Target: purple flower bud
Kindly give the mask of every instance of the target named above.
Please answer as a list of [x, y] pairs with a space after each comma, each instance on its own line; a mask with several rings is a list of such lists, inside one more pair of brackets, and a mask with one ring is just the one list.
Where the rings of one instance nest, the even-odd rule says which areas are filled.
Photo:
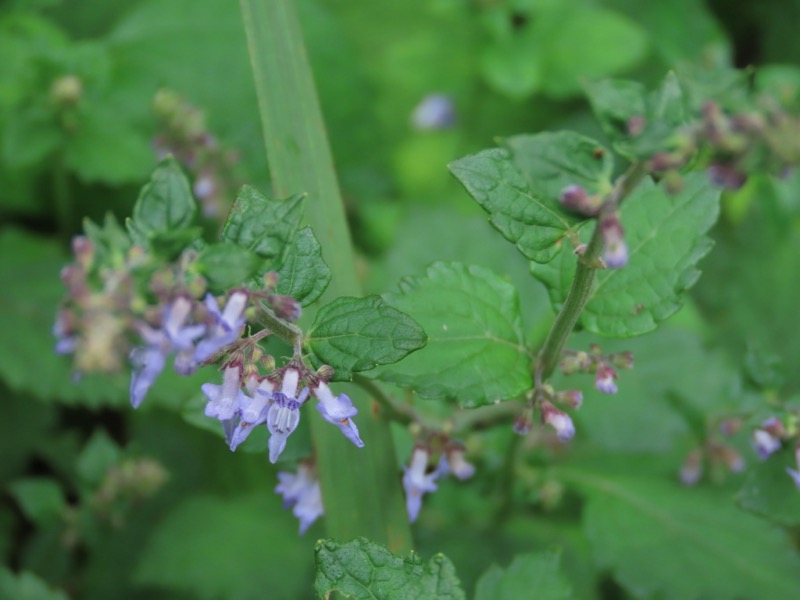
[[555, 396], [557, 402], [571, 409], [576, 410], [582, 406], [583, 400], [583, 396], [581, 390], [567, 390], [558, 392]]
[[739, 189], [746, 183], [747, 175], [731, 165], [720, 163], [716, 163], [709, 166], [707, 171], [710, 181], [716, 185], [725, 189], [735, 190]]
[[269, 407], [267, 415], [267, 426], [270, 432], [269, 449], [269, 456], [270, 462], [275, 463], [285, 447], [288, 436], [295, 430], [299, 422], [300, 416], [299, 409], [308, 397], [309, 392], [308, 388], [304, 388], [298, 397], [296, 397], [299, 380], [299, 371], [294, 368], [287, 368], [284, 373], [281, 392], [272, 393], [273, 402]]
[[778, 419], [771, 417], [763, 422], [761, 426], [753, 431], [752, 438], [753, 446], [761, 460], [765, 460], [781, 447], [781, 439], [785, 434], [785, 430], [782, 424]]
[[439, 474], [438, 470], [427, 474], [429, 453], [425, 448], [417, 446], [413, 451], [410, 466], [404, 468], [403, 486], [406, 494], [406, 502], [409, 519], [412, 524], [417, 518], [421, 507], [422, 497], [425, 493], [434, 492], [437, 488], [435, 481]]
[[222, 421], [233, 419], [239, 410], [240, 406], [251, 400], [240, 390], [241, 374], [241, 364], [230, 364], [225, 368], [223, 376], [223, 383], [220, 385], [208, 383], [204, 383], [201, 387], [202, 392], [207, 396], [208, 400], [205, 410], [205, 415]]
[[618, 368], [625, 369], [629, 369], [633, 368], [634, 364], [634, 357], [633, 353], [629, 351], [624, 352], [612, 354], [608, 357], [612, 364]]
[[160, 345], [150, 345], [145, 347], [136, 347], [131, 350], [130, 357], [132, 365], [132, 375], [130, 387], [130, 400], [133, 408], [138, 408], [141, 404], [148, 391], [164, 368], [167, 356]]
[[618, 376], [615, 370], [609, 365], [605, 363], [602, 363], [598, 365], [595, 381], [595, 385], [596, 389], [605, 394], [615, 394], [618, 390], [615, 380]]
[[360, 448], [364, 446], [364, 442], [360, 439], [358, 430], [352, 418], [358, 413], [350, 398], [344, 394], [335, 397], [325, 381], [319, 381], [313, 389], [313, 394], [321, 402], [315, 406], [326, 421], [339, 427], [343, 434], [355, 445]]
[[75, 350], [77, 342], [77, 337], [72, 330], [70, 323], [70, 313], [64, 310], [60, 310], [52, 329], [52, 333], [56, 340], [55, 352], [60, 355], [68, 354], [72, 354]]
[[630, 137], [636, 137], [640, 135], [644, 130], [647, 122], [645, 117], [641, 115], [636, 115], [629, 118], [627, 124], [627, 132]]
[[435, 130], [451, 128], [455, 124], [456, 118], [455, 108], [452, 99], [448, 96], [444, 94], [430, 94], [425, 97], [415, 108], [412, 115], [412, 123], [415, 129], [424, 131], [427, 130]]
[[199, 363], [207, 360], [217, 353], [237, 340], [241, 329], [245, 323], [244, 313], [249, 299], [246, 293], [237, 291], [230, 296], [223, 311], [220, 311], [219, 306], [213, 295], [209, 294], [205, 298], [206, 307], [215, 321], [215, 326], [208, 329], [205, 338], [198, 345], [194, 355], [195, 361]]
[[290, 296], [274, 294], [267, 297], [267, 301], [270, 305], [278, 317], [292, 322], [297, 321], [300, 317], [302, 313], [302, 308], [299, 302]]
[[526, 405], [522, 412], [516, 416], [513, 426], [513, 430], [516, 434], [524, 436], [529, 434], [531, 432], [533, 425], [533, 407], [530, 405]]
[[691, 486], [696, 485], [699, 481], [702, 475], [703, 469], [703, 456], [701, 448], [696, 448], [689, 453], [682, 466], [680, 472], [680, 480], [684, 485]]
[[565, 208], [584, 216], [593, 216], [597, 214], [602, 204], [602, 198], [596, 195], [590, 196], [585, 189], [578, 185], [574, 184], [566, 187], [560, 192], [560, 202]]
[[612, 268], [620, 268], [625, 266], [628, 261], [628, 249], [624, 239], [624, 230], [622, 227], [617, 213], [610, 213], [603, 216], [599, 224], [601, 236], [604, 244], [603, 259], [607, 267]]
[[448, 445], [440, 463], [440, 475], [451, 473], [460, 480], [464, 480], [473, 476], [475, 472], [475, 467], [465, 459], [465, 451], [464, 447], [457, 443]]
[[319, 481], [313, 468], [300, 463], [297, 474], [286, 472], [278, 472], [279, 483], [274, 490], [283, 496], [285, 508], [293, 507], [293, 514], [300, 520], [300, 535], [304, 533], [316, 519], [322, 516], [324, 512]]
[[568, 441], [574, 437], [575, 429], [571, 418], [565, 413], [557, 409], [549, 402], [546, 401], [541, 403], [542, 419], [543, 423], [551, 426], [555, 431], [558, 437], [562, 441]]

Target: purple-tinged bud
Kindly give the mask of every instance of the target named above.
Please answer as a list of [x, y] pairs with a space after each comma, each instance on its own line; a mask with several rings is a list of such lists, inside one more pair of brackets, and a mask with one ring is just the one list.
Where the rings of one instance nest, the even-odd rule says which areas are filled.
[[742, 456], [736, 449], [724, 444], [713, 444], [710, 449], [712, 458], [717, 461], [722, 462], [731, 472], [736, 473], [742, 472], [745, 467], [745, 462]]
[[543, 423], [552, 427], [561, 441], [569, 441], [575, 435], [575, 430], [574, 425], [570, 417], [565, 413], [556, 408], [549, 402], [546, 401], [541, 403], [542, 419]]
[[625, 266], [628, 261], [628, 249], [624, 239], [624, 230], [620, 222], [618, 213], [614, 212], [603, 215], [599, 224], [601, 237], [604, 245], [603, 259], [607, 267], [612, 268], [620, 268]]
[[710, 181], [714, 184], [725, 189], [736, 190], [741, 188], [745, 183], [747, 179], [747, 175], [737, 169], [732, 165], [720, 163], [716, 163], [709, 166], [707, 171]]
[[533, 411], [533, 407], [530, 405], [526, 405], [522, 412], [514, 419], [513, 430], [519, 435], [528, 435], [532, 429], [534, 416]]
[[315, 373], [317, 377], [323, 380], [328, 381], [333, 377], [335, 373], [335, 369], [331, 366], [323, 363]]
[[782, 422], [777, 417], [770, 417], [763, 422], [760, 428], [764, 430], [776, 438], [783, 439], [788, 435]]
[[265, 372], [270, 373], [274, 371], [276, 367], [276, 363], [275, 358], [271, 355], [265, 355], [261, 358], [260, 362]]
[[615, 367], [622, 369], [629, 369], [633, 368], [634, 364], [634, 357], [633, 353], [629, 351], [624, 352], [611, 354], [608, 358]]
[[570, 375], [579, 372], [587, 372], [591, 366], [592, 361], [588, 354], [584, 351], [579, 351], [572, 353], [567, 353], [562, 359], [559, 365], [560, 369], [564, 375]]
[[263, 275], [263, 284], [266, 291], [270, 292], [276, 288], [279, 282], [279, 274], [274, 271], [269, 271]]
[[574, 250], [574, 254], [581, 256], [585, 253], [589, 245], [582, 243], [577, 246], [576, 246]]
[[765, 460], [776, 451], [780, 449], [781, 445], [780, 439], [763, 429], [758, 428], [753, 431], [752, 438], [753, 446], [761, 460]]
[[208, 173], [204, 173], [195, 180], [193, 187], [194, 196], [200, 201], [208, 199], [217, 191], [215, 182], [212, 176]]
[[94, 256], [94, 245], [89, 238], [82, 236], [77, 236], [72, 239], [72, 250], [77, 263], [86, 271], [90, 270]]
[[456, 121], [456, 112], [452, 99], [447, 95], [438, 93], [427, 95], [415, 108], [412, 114], [412, 123], [415, 129], [423, 131], [432, 130], [448, 129], [454, 126]]
[[703, 468], [703, 455], [702, 448], [698, 447], [688, 454], [681, 467], [679, 476], [681, 483], [688, 486], [692, 486], [697, 484], [702, 476]]
[[267, 296], [267, 300], [277, 316], [282, 319], [293, 322], [299, 319], [302, 313], [302, 308], [299, 302], [295, 299], [289, 296], [276, 294]]
[[465, 459], [465, 449], [461, 444], [455, 443], [449, 445], [445, 450], [443, 470], [452, 474], [460, 480], [464, 480], [473, 476], [475, 472], [475, 467]]
[[647, 122], [645, 117], [641, 115], [637, 115], [630, 117], [627, 123], [627, 132], [630, 137], [636, 137], [640, 135], [644, 130], [646, 126]]
[[743, 419], [738, 417], [733, 417], [725, 419], [721, 422], [719, 426], [720, 432], [723, 436], [729, 437], [735, 435], [742, 427], [744, 423]]
[[602, 363], [598, 366], [595, 381], [595, 386], [598, 391], [607, 394], [616, 394], [618, 390], [615, 380], [619, 377], [616, 372], [609, 364]]
[[574, 184], [566, 187], [561, 191], [560, 198], [561, 205], [566, 208], [583, 216], [593, 216], [597, 214], [602, 204], [602, 198], [597, 195], [590, 195], [579, 185]]
[[667, 193], [674, 196], [684, 190], [685, 184], [684, 178], [682, 176], [678, 171], [668, 171], [664, 176], [662, 180], [664, 184], [664, 188]]
[[663, 171], [667, 171], [679, 168], [684, 164], [686, 160], [682, 154], [677, 152], [659, 152], [652, 156], [650, 160], [650, 166], [651, 170], [660, 172]]
[[558, 392], [555, 396], [555, 400], [560, 404], [574, 410], [578, 409], [582, 406], [583, 400], [583, 396], [581, 390], [567, 390]]

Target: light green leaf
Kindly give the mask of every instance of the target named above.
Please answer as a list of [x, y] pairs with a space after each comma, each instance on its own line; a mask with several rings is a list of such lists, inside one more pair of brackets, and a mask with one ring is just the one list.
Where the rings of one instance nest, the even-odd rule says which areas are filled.
[[448, 166], [469, 193], [489, 214], [491, 223], [529, 259], [542, 263], [550, 261], [560, 250], [559, 241], [581, 221], [578, 217], [561, 209], [559, 198], [561, 190], [571, 184], [583, 185], [590, 193], [608, 191], [610, 187], [611, 157], [601, 145], [588, 138], [569, 132], [559, 132], [509, 138], [506, 149], [490, 149], [455, 161]]
[[48, 583], [35, 574], [28, 572], [23, 572], [18, 574], [12, 573], [7, 567], [3, 566], [0, 569], [0, 597], [18, 600], [69, 600], [68, 595], [62, 590], [51, 588]]
[[223, 242], [206, 246], [199, 254], [197, 260], [197, 267], [200, 273], [204, 275], [211, 289], [218, 292], [222, 292], [228, 289], [241, 284], [255, 274], [264, 262], [260, 257], [246, 248], [236, 244], [227, 242]]
[[102, 428], [97, 428], [84, 446], [79, 456], [76, 464], [77, 472], [83, 481], [91, 485], [98, 485], [105, 477], [110, 467], [119, 460], [121, 452], [118, 446]]
[[411, 317], [388, 305], [378, 295], [359, 298], [342, 296], [320, 308], [304, 343], [317, 363], [325, 363], [335, 368], [337, 381], [349, 380], [354, 372], [369, 370], [378, 365], [393, 363], [424, 346], [426, 342], [425, 332]]
[[8, 486], [8, 491], [16, 501], [27, 518], [41, 527], [52, 524], [63, 516], [66, 505], [66, 500], [62, 488], [55, 479], [41, 477], [31, 477], [11, 482]]
[[315, 548], [317, 571], [314, 587], [319, 596], [327, 598], [334, 590], [346, 598], [369, 600], [414, 600], [425, 599], [450, 600], [465, 600], [466, 596], [460, 586], [454, 567], [448, 558], [441, 554], [436, 555], [426, 563], [413, 552], [406, 558], [399, 557], [383, 547], [364, 538], [358, 538], [344, 544], [333, 540], [320, 540]]
[[300, 302], [302, 306], [307, 306], [320, 297], [327, 287], [331, 280], [331, 271], [323, 259], [321, 247], [310, 227], [306, 227], [297, 233], [288, 248], [282, 264], [278, 269], [279, 281], [276, 291], [280, 294], [291, 296]]
[[534, 598], [544, 600], [568, 600], [574, 597], [570, 586], [560, 569], [560, 553], [555, 551], [516, 556], [508, 568], [502, 569], [494, 564], [480, 578], [476, 587], [475, 600], [517, 600], [521, 598]]
[[736, 496], [737, 503], [743, 508], [757, 514], [762, 517], [784, 525], [794, 526], [800, 524], [800, 497], [793, 481], [785, 469], [788, 467], [798, 469], [792, 447], [772, 456], [767, 460], [749, 467], [746, 481]]
[[194, 221], [197, 211], [197, 204], [192, 195], [188, 180], [175, 160], [171, 157], [167, 157], [154, 170], [148, 183], [142, 189], [133, 210], [133, 216], [127, 222], [128, 228], [139, 243], [149, 243], [150, 238], [160, 234], [167, 234], [175, 231], [189, 228]]
[[381, 368], [373, 377], [413, 388], [420, 395], [426, 397], [445, 397], [455, 399], [461, 406], [470, 407], [515, 397], [531, 388], [531, 357], [524, 343], [518, 298], [514, 286], [488, 269], [456, 263], [436, 263], [429, 268], [424, 277], [409, 277], [401, 281], [399, 294], [387, 294], [388, 301], [417, 319], [429, 336], [427, 347], [396, 365]]
[[[714, 245], [705, 234], [718, 218], [719, 191], [713, 189], [704, 174], [686, 175], [684, 189], [678, 194], [670, 195], [646, 179], [622, 205], [621, 216], [629, 252], [629, 264], [623, 268], [602, 270], [597, 273], [595, 284], [580, 320], [583, 326], [590, 331], [611, 337], [629, 337], [643, 334], [656, 328], [659, 322], [673, 314], [681, 305], [681, 294], [695, 283], [700, 274], [695, 265]], [[545, 265], [531, 263], [532, 273], [548, 287], [553, 305], [557, 308], [563, 303], [574, 275], [577, 257], [565, 251], [557, 260]], [[584, 232], [586, 241], [590, 232]]]
[[682, 489], [679, 484], [648, 476], [639, 469], [636, 475], [631, 475], [635, 463], [629, 460], [612, 472], [603, 472], [601, 463], [594, 461], [588, 469], [571, 468], [562, 474], [586, 493], [587, 499], [583, 514], [584, 528], [591, 542], [599, 568], [611, 568], [617, 580], [636, 597], [659, 597], [668, 600], [751, 598], [787, 598], [796, 596], [799, 581], [800, 560], [787, 535], [778, 528], [733, 506], [727, 493], [707, 488]]
[[250, 186], [244, 186], [239, 192], [222, 231], [222, 239], [242, 246], [267, 259], [277, 259], [281, 257], [296, 231], [302, 215], [302, 201], [304, 196], [299, 194], [282, 201], [271, 200]]

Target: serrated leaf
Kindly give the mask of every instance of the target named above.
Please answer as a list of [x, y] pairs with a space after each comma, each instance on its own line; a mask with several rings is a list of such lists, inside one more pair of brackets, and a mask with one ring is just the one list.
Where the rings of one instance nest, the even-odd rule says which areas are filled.
[[236, 244], [227, 242], [223, 242], [206, 246], [197, 257], [197, 269], [208, 281], [209, 286], [213, 291], [221, 292], [238, 285], [256, 274], [263, 262], [260, 257], [246, 248]]
[[271, 200], [250, 186], [244, 186], [239, 192], [222, 231], [222, 239], [242, 246], [254, 252], [265, 259], [280, 259], [299, 225], [302, 214], [302, 201], [304, 196], [299, 194], [282, 201]]
[[[600, 568], [610, 568], [619, 582], [637, 597], [656, 597], [673, 600], [745, 598], [749, 599], [793, 597], [797, 591], [800, 560], [787, 535], [778, 528], [735, 507], [726, 493], [708, 488], [687, 489], [640, 472], [636, 477], [617, 471], [605, 474], [595, 460], [591, 469], [571, 469], [564, 475], [585, 492], [588, 498], [583, 513], [584, 526]], [[634, 467], [629, 459], [624, 469], [628, 472]]]
[[508, 140], [509, 148], [493, 148], [462, 158], [450, 164], [449, 169], [459, 180], [467, 191], [490, 216], [490, 222], [529, 259], [542, 263], [550, 261], [559, 252], [561, 239], [581, 221], [578, 217], [562, 210], [559, 203], [560, 190], [572, 183], [584, 183], [590, 191], [607, 188], [611, 157], [599, 144], [591, 143], [591, 148], [603, 150], [601, 158], [592, 158], [596, 168], [587, 168], [586, 154], [574, 155], [577, 146], [582, 152], [588, 149], [588, 139], [570, 133], [554, 134], [545, 133], [534, 136], [521, 136]]
[[322, 258], [322, 249], [310, 227], [306, 227], [298, 232], [287, 249], [286, 255], [281, 265], [278, 269], [279, 281], [276, 291], [280, 294], [291, 296], [300, 302], [302, 306], [307, 306], [312, 303], [322, 295], [330, 282], [331, 278], [331, 270]]
[[63, 516], [66, 505], [66, 500], [63, 490], [56, 480], [43, 477], [31, 477], [11, 482], [8, 486], [8, 491], [16, 501], [26, 517], [38, 526], [43, 527], [53, 523]]
[[142, 189], [133, 210], [133, 216], [127, 222], [130, 232], [141, 239], [148, 240], [155, 235], [164, 234], [188, 228], [193, 224], [197, 211], [197, 205], [186, 177], [174, 158], [166, 157], [154, 170], [148, 183]]
[[378, 296], [369, 296], [364, 298], [340, 297], [320, 308], [304, 343], [316, 362], [332, 365], [336, 372], [336, 381], [349, 380], [354, 372], [369, 370], [378, 365], [397, 362], [426, 344], [426, 333], [411, 317], [388, 305]]
[[317, 572], [314, 587], [319, 597], [327, 598], [335, 591], [347, 598], [362, 600], [416, 600], [425, 599], [450, 600], [465, 600], [465, 596], [450, 559], [441, 554], [434, 556], [426, 563], [413, 552], [405, 559], [393, 554], [387, 549], [364, 538], [358, 538], [344, 544], [333, 540], [319, 540], [315, 549]]
[[534, 554], [518, 555], [505, 570], [494, 564], [483, 574], [476, 585], [475, 600], [516, 600], [522, 598], [534, 598], [544, 600], [568, 600], [574, 597], [569, 583], [560, 569], [560, 551], [550, 551]]
[[791, 449], [771, 456], [766, 460], [749, 468], [746, 480], [736, 496], [736, 502], [743, 508], [771, 521], [789, 526], [800, 525], [800, 497], [793, 481], [785, 469], [788, 467], [797, 469], [794, 453]]
[[[579, 321], [590, 331], [611, 337], [630, 337], [652, 331], [659, 323], [681, 307], [681, 294], [694, 284], [700, 274], [695, 265], [714, 245], [705, 234], [718, 218], [719, 192], [712, 188], [705, 175], [696, 173], [685, 176], [683, 191], [671, 196], [662, 187], [645, 180], [624, 203], [621, 210], [621, 220], [626, 232], [626, 240], [629, 250], [629, 263], [623, 268], [598, 271], [594, 286]], [[575, 272], [577, 258], [574, 254], [565, 252], [557, 260], [545, 265], [531, 263], [532, 273], [548, 287], [553, 305], [557, 310], [565, 299]], [[590, 233], [584, 232], [586, 241]]]
[[95, 261], [100, 264], [120, 264], [131, 245], [131, 241], [129, 235], [121, 226], [114, 215], [109, 212], [105, 216], [102, 226], [97, 225], [87, 218], [83, 222], [84, 232], [94, 246]]
[[413, 316], [428, 333], [428, 346], [395, 366], [381, 368], [374, 377], [413, 388], [420, 396], [452, 398], [466, 408], [515, 397], [532, 387], [530, 368], [532, 359], [524, 343], [518, 298], [514, 285], [483, 267], [441, 262], [431, 266], [424, 277], [408, 277], [400, 282], [400, 294], [386, 294], [390, 303]]

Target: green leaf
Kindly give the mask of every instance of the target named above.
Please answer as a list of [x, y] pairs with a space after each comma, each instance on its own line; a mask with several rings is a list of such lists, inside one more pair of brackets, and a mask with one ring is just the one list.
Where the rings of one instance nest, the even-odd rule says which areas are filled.
[[102, 226], [96, 224], [86, 217], [83, 222], [84, 231], [86, 235], [93, 244], [96, 262], [105, 265], [120, 265], [131, 246], [131, 240], [129, 235], [120, 225], [113, 213], [108, 212], [105, 217]]
[[636, 597], [657, 597], [669, 600], [748, 598], [785, 598], [796, 596], [800, 560], [787, 535], [778, 528], [733, 506], [727, 493], [707, 488], [688, 489], [646, 474], [647, 461], [630, 461], [629, 455], [622, 466], [611, 472], [604, 472], [601, 462], [593, 461], [589, 469], [572, 468], [562, 474], [586, 493], [587, 499], [583, 514], [584, 528], [590, 540], [599, 567], [612, 569], [616, 579]]
[[[626, 231], [626, 240], [629, 250], [629, 263], [623, 268], [598, 271], [592, 292], [579, 321], [590, 331], [611, 337], [630, 337], [654, 330], [660, 322], [674, 313], [681, 305], [681, 294], [695, 283], [701, 273], [696, 268], [697, 262], [708, 253], [713, 244], [705, 234], [718, 218], [719, 192], [711, 187], [705, 175], [697, 173], [685, 176], [684, 190], [672, 196], [648, 180], [643, 181], [622, 206], [621, 219]], [[548, 287], [552, 303], [557, 310], [563, 303], [574, 275], [577, 260], [574, 254], [565, 252], [557, 260], [545, 265], [531, 263], [532, 273]], [[584, 231], [584, 239], [588, 240], [589, 232]]]
[[84, 446], [78, 458], [76, 465], [78, 474], [85, 483], [96, 486], [104, 479], [110, 467], [118, 461], [121, 453], [118, 446], [102, 428], [97, 428]]
[[535, 598], [545, 600], [568, 600], [573, 597], [571, 586], [560, 569], [560, 552], [551, 551], [534, 554], [517, 555], [506, 570], [493, 564], [481, 577], [476, 585], [475, 600], [516, 600], [522, 598]]
[[55, 479], [40, 477], [31, 477], [14, 481], [8, 485], [8, 491], [16, 501], [27, 518], [38, 526], [43, 527], [54, 523], [63, 517], [66, 506], [66, 500], [62, 488]]
[[380, 369], [373, 377], [411, 387], [422, 397], [445, 397], [454, 399], [463, 407], [472, 407], [518, 396], [533, 386], [530, 373], [532, 358], [524, 344], [518, 297], [514, 286], [488, 269], [456, 263], [436, 263], [429, 268], [424, 277], [407, 277], [400, 282], [400, 294], [387, 295], [388, 301], [417, 319], [429, 335], [427, 347], [396, 365]]
[[490, 149], [455, 161], [448, 166], [469, 193], [490, 215], [490, 222], [528, 258], [537, 262], [549, 262], [560, 250], [559, 241], [581, 221], [578, 217], [562, 210], [559, 201], [560, 192], [571, 183], [581, 185], [591, 193], [608, 191], [611, 187], [610, 178], [612, 166], [610, 155], [600, 144], [570, 131], [513, 137], [507, 140], [505, 149]]
[[305, 345], [317, 363], [330, 364], [336, 371], [336, 380], [350, 380], [353, 372], [369, 370], [378, 365], [397, 362], [426, 344], [426, 333], [411, 317], [388, 305], [378, 296], [369, 296], [364, 298], [340, 297], [319, 309], [314, 322], [305, 339]]
[[333, 540], [319, 540], [315, 548], [317, 571], [314, 587], [320, 597], [328, 597], [334, 591], [352, 599], [401, 600], [435, 599], [440, 600], [464, 600], [466, 596], [462, 590], [451, 561], [442, 554], [436, 555], [426, 563], [413, 552], [406, 558], [399, 557], [383, 547], [364, 538], [358, 538], [344, 544]]
[[153, 235], [164, 234], [178, 230], [189, 228], [193, 222], [197, 211], [197, 205], [192, 195], [189, 183], [175, 159], [167, 157], [156, 168], [152, 174], [149, 183], [145, 185], [141, 191], [133, 210], [133, 217], [126, 222], [135, 240], [148, 242]]
[[282, 201], [271, 200], [250, 186], [244, 186], [239, 192], [222, 231], [222, 239], [244, 247], [267, 259], [279, 259], [292, 239], [299, 225], [302, 214], [302, 205], [303, 195], [299, 194]]
[[238, 285], [255, 275], [263, 261], [260, 257], [246, 248], [233, 243], [224, 242], [206, 246], [197, 257], [197, 267], [200, 273], [204, 275], [208, 281], [209, 286], [213, 291], [221, 292]]
[[3, 566], [0, 569], [0, 597], [18, 600], [69, 600], [68, 595], [64, 591], [51, 588], [46, 581], [34, 574], [29, 572], [23, 572], [18, 574], [12, 573], [7, 567]]
[[767, 460], [749, 467], [746, 481], [735, 497], [739, 506], [769, 520], [785, 525], [793, 526], [800, 525], [800, 498], [793, 482], [786, 470], [787, 467], [797, 469], [794, 453], [791, 449], [773, 455]]
[[[202, 227], [190, 227], [183, 229], [177, 229], [154, 233], [150, 237], [148, 241], [149, 245], [154, 252], [169, 259], [175, 258], [187, 247], [198, 244], [202, 244], [201, 236], [202, 232]], [[132, 237], [136, 240], [135, 233]]]
[[319, 298], [327, 287], [331, 280], [331, 271], [323, 259], [321, 247], [310, 227], [306, 227], [297, 233], [288, 248], [282, 264], [278, 269], [279, 281], [276, 291], [280, 294], [291, 296], [300, 302], [302, 306], [307, 306]]

